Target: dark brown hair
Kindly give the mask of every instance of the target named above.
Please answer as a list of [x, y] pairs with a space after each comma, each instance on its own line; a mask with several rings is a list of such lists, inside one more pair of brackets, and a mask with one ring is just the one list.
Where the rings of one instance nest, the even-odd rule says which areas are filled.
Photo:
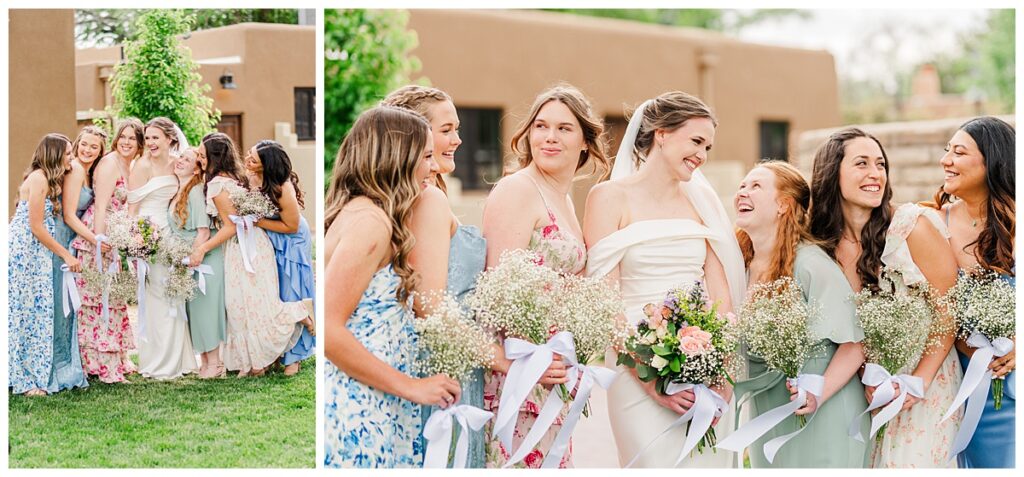
[[[814, 157], [811, 189], [812, 193], [812, 203], [810, 211], [810, 232], [820, 243], [821, 248], [832, 258], [836, 259], [836, 249], [841, 239], [844, 225], [842, 210], [843, 199], [840, 186], [840, 166], [845, 155], [846, 144], [851, 140], [862, 137], [870, 139], [876, 143], [881, 151], [887, 177], [889, 170], [889, 162], [884, 149], [877, 138], [857, 128], [846, 128], [832, 134], [817, 150]], [[882, 252], [884, 248], [886, 234], [893, 215], [893, 210], [891, 204], [892, 192], [890, 181], [886, 179], [880, 206], [872, 210], [870, 217], [861, 232], [860, 243], [862, 250], [857, 263], [857, 272], [863, 286], [875, 290], [878, 286]]]
[[[974, 139], [983, 158], [986, 171], [985, 180], [989, 195], [984, 206], [986, 223], [976, 240], [963, 247], [965, 252], [971, 247], [976, 245], [973, 253], [979, 264], [985, 269], [1008, 275], [1014, 275], [1013, 270], [1015, 263], [1013, 252], [1015, 233], [1015, 131], [1013, 127], [998, 118], [990, 116], [975, 118], [963, 124], [960, 128]], [[941, 209], [943, 205], [951, 201], [951, 196], [940, 187], [934, 198], [936, 208]]]

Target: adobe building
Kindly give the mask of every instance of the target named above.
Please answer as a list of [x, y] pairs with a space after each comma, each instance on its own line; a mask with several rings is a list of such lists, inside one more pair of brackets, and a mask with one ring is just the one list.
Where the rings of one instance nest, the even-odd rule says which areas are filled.
[[[221, 119], [216, 128], [232, 137], [243, 152], [261, 139], [275, 139], [286, 147], [307, 196], [306, 207], [303, 214], [311, 226], [316, 229], [315, 210], [316, 172], [320, 165], [315, 146], [316, 26], [244, 23], [224, 27], [190, 32], [182, 42], [198, 65], [203, 82], [211, 88], [206, 94], [214, 99], [214, 107], [221, 111]], [[103, 116], [105, 108], [113, 103], [110, 83], [115, 65], [122, 59], [122, 46], [74, 49], [74, 16], [72, 10], [21, 11], [11, 10], [11, 36], [12, 66], [16, 55], [33, 58], [24, 62], [38, 68], [38, 63], [53, 64], [60, 74], [25, 76], [23, 69], [11, 73], [11, 114], [14, 119], [15, 106], [36, 112], [29, 116], [37, 118], [41, 132], [21, 131], [17, 122], [11, 121], [11, 172], [26, 168], [39, 137], [46, 132], [57, 130], [74, 138], [78, 126], [92, 123], [93, 118]], [[40, 105], [40, 98], [55, 101], [45, 94], [24, 94], [22, 85], [16, 88], [15, 79], [33, 86], [52, 83], [62, 93], [60, 106], [45, 110]], [[40, 26], [23, 25], [19, 18], [26, 15], [48, 23], [45, 38], [49, 44], [55, 37], [66, 39], [63, 43], [44, 48], [38, 47]], [[50, 118], [53, 110], [72, 120], [60, 130]], [[53, 28], [52, 18], [63, 18], [68, 28]], [[49, 111], [47, 115], [38, 115], [39, 110]], [[15, 29], [26, 33], [16, 37]], [[14, 144], [14, 137], [24, 144]], [[24, 52], [22, 46], [34, 49]], [[17, 183], [12, 175], [12, 183], [16, 188]]]
[[[742, 42], [713, 31], [537, 11], [412, 10], [408, 25], [418, 36], [419, 46], [412, 52], [423, 64], [418, 76], [449, 93], [455, 101], [462, 124], [461, 135], [464, 142], [456, 154], [457, 168], [454, 174], [461, 184], [462, 194], [453, 196], [454, 207], [466, 223], [479, 224], [487, 191], [500, 176], [502, 160], [510, 159], [509, 145], [514, 129], [540, 91], [563, 80], [576, 86], [591, 98], [598, 113], [604, 116], [612, 138], [609, 154], [614, 154], [626, 125], [625, 115], [644, 100], [674, 89], [697, 95], [711, 106], [719, 119], [714, 146], [704, 172], [729, 205], [739, 182], [753, 163], [763, 158], [787, 159], [796, 152], [796, 138], [801, 131], [841, 125], [836, 72], [832, 55], [825, 51], [779, 47]], [[572, 195], [581, 217], [587, 192], [596, 179], [580, 180]]]

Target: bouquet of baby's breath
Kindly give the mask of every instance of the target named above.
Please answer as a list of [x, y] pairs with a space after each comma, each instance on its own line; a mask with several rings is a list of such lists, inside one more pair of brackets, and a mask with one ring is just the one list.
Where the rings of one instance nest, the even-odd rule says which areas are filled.
[[[813, 320], [820, 319], [820, 308], [804, 301], [801, 289], [792, 277], [783, 277], [772, 282], [754, 285], [742, 308], [736, 330], [740, 338], [747, 346], [749, 353], [764, 360], [767, 368], [781, 372], [787, 378], [796, 378], [807, 359], [820, 349], [821, 342], [815, 339], [810, 333], [810, 326]], [[802, 428], [806, 423], [806, 416], [800, 415], [796, 418]]]
[[503, 252], [498, 265], [484, 272], [479, 276], [475, 290], [466, 300], [466, 304], [482, 325], [507, 337], [513, 337], [526, 340], [536, 344], [545, 343], [553, 333], [553, 318], [558, 309], [554, 291], [559, 285], [560, 275], [552, 269], [538, 264], [540, 256], [527, 250], [517, 249]]
[[[981, 333], [990, 341], [1000, 338], [1015, 339], [1015, 289], [995, 272], [988, 272], [980, 269], [961, 275], [954, 286], [947, 293], [944, 303], [956, 322], [958, 338], [966, 340], [974, 333]], [[991, 383], [995, 409], [1000, 410], [1003, 391], [1003, 379], [997, 378]]]
[[488, 368], [493, 364], [494, 356], [492, 345], [493, 339], [483, 328], [473, 321], [453, 297], [447, 294], [440, 295], [435, 293], [425, 298], [431, 305], [429, 314], [424, 318], [415, 319], [414, 327], [419, 336], [419, 344], [427, 349], [427, 360], [416, 363], [420, 372], [431, 375], [440, 373], [461, 381], [472, 379], [472, 371], [477, 368]]
[[256, 220], [272, 216], [278, 212], [278, 209], [269, 198], [258, 190], [248, 190], [241, 187], [235, 187], [230, 191], [229, 196], [239, 216], [252, 216]]
[[625, 341], [631, 330], [627, 322], [621, 318], [623, 310], [620, 294], [603, 280], [595, 277], [582, 277], [575, 275], [567, 275], [562, 277], [556, 300], [558, 308], [554, 318], [554, 326], [559, 331], [572, 332], [578, 363], [586, 365], [602, 357], [607, 349], [618, 351], [624, 350]]
[[[926, 284], [910, 287], [905, 286], [901, 274], [894, 269], [884, 268], [879, 281], [880, 288], [876, 290], [865, 288], [855, 295], [857, 315], [865, 336], [863, 342], [866, 362], [880, 365], [891, 374], [906, 372], [915, 368], [921, 357], [935, 346], [941, 346], [939, 334], [949, 331], [937, 316], [931, 296], [931, 288]], [[877, 433], [879, 441], [883, 436], [885, 429], [884, 424]]]
[[[563, 275], [560, 286], [554, 290], [557, 295], [558, 310], [555, 314], [553, 326], [557, 331], [566, 331], [572, 333], [577, 361], [583, 366], [603, 358], [606, 350], [624, 351], [625, 341], [632, 329], [622, 317], [623, 308], [619, 291], [609, 286], [603, 279], [592, 277], [583, 277], [576, 275]], [[562, 399], [568, 402], [572, 400], [567, 386], [563, 384], [558, 387]], [[589, 402], [584, 409], [584, 415], [589, 416]]]
[[[655, 380], [655, 389], [664, 395], [669, 383], [689, 383], [713, 386], [733, 382], [732, 375], [736, 374], [736, 360], [733, 355], [737, 347], [734, 334], [727, 329], [731, 327], [729, 319], [718, 314], [716, 303], [708, 307], [708, 300], [701, 282], [697, 281], [690, 286], [669, 290], [662, 304], [648, 304], [643, 308], [647, 319], [638, 323], [634, 333], [626, 341], [624, 352], [619, 353], [617, 364], [636, 369], [638, 378], [645, 382]], [[717, 440], [714, 428], [710, 426], [697, 445], [696, 450], [702, 453], [705, 447], [714, 446]]]
[[156, 256], [158, 262], [169, 267], [169, 273], [165, 280], [164, 296], [173, 301], [181, 300], [186, 302], [195, 298], [195, 290], [198, 285], [192, 273], [187, 266], [183, 264], [182, 260], [190, 255], [192, 251], [191, 243], [179, 235], [172, 233], [166, 233], [162, 238]]

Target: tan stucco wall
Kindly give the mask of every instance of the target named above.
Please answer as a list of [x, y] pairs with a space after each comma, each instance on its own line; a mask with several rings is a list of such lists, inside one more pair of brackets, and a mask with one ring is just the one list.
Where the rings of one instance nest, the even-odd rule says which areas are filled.
[[[617, 119], [644, 100], [672, 89], [695, 93], [711, 105], [719, 119], [714, 148], [704, 172], [723, 196], [730, 198], [737, 183], [759, 156], [759, 120], [787, 120], [790, 124], [790, 154], [796, 151], [795, 139], [800, 131], [840, 125], [838, 89], [833, 57], [827, 52], [758, 45], [740, 42], [715, 32], [535, 11], [412, 10], [408, 26], [418, 34], [419, 46], [412, 53], [422, 61], [421, 76], [452, 95], [458, 107], [502, 108], [502, 146], [506, 155], [515, 124], [525, 115], [536, 93], [562, 80], [581, 88], [592, 100], [598, 113]], [[466, 197], [470, 204], [457, 204], [468, 223], [478, 223], [482, 196], [476, 192]], [[581, 181], [573, 194], [578, 214], [582, 216], [585, 197], [593, 181]]]
[[[855, 126], [876, 137], [882, 145], [889, 160], [890, 170], [888, 176], [893, 192], [893, 203], [930, 201], [944, 180], [943, 170], [939, 162], [945, 153], [944, 148], [960, 126], [971, 118], [962, 117], [950, 119], [870, 124]], [[815, 152], [828, 136], [841, 128], [831, 128], [804, 132], [798, 139], [798, 167], [810, 181]], [[1012, 115], [997, 116], [1012, 125], [1016, 122]]]
[[315, 143], [309, 142], [299, 142], [296, 135], [292, 132], [290, 123], [280, 122], [275, 125], [275, 134], [273, 139], [282, 145], [292, 162], [294, 171], [298, 175], [301, 188], [304, 194], [305, 207], [302, 211], [303, 216], [310, 226], [311, 230], [315, 234], [319, 227], [316, 218], [316, 187], [312, 186], [316, 183], [316, 171], [322, 167], [322, 162], [317, 157]]
[[22, 173], [30, 164], [32, 155], [40, 139], [47, 133], [58, 132], [73, 137], [76, 132], [75, 111], [74, 22], [73, 10], [13, 10], [9, 11], [9, 97], [8, 194], [10, 199], [9, 214], [13, 213], [16, 203], [16, 190], [21, 181]]
[[[195, 31], [183, 44], [190, 49], [193, 59], [200, 61], [214, 58], [239, 57], [242, 63], [230, 64], [202, 64], [199, 69], [204, 82], [212, 88], [208, 94], [214, 98], [214, 106], [224, 114], [242, 114], [242, 147], [248, 147], [261, 139], [274, 138], [276, 122], [294, 123], [294, 87], [316, 87], [315, 26], [244, 23], [215, 29]], [[77, 104], [78, 111], [104, 109], [104, 89], [96, 68], [96, 64], [111, 65], [120, 59], [120, 46], [77, 50], [76, 61], [80, 79]], [[226, 69], [230, 70], [238, 87], [234, 90], [224, 90], [218, 80]], [[315, 144], [312, 140], [303, 143]]]

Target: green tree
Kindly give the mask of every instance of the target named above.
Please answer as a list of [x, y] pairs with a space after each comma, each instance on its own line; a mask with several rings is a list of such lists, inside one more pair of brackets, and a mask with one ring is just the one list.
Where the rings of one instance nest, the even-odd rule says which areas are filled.
[[110, 113], [115, 117], [137, 117], [145, 121], [158, 116], [168, 117], [179, 125], [191, 144], [196, 143], [217, 124], [221, 113], [213, 107], [213, 99], [204, 94], [210, 90], [209, 85], [202, 84], [198, 64], [192, 60], [190, 50], [181, 45], [178, 36], [188, 32], [192, 24], [193, 17], [180, 10], [150, 10], [140, 16], [135, 25], [135, 39], [127, 42], [125, 46], [126, 61], [115, 66], [112, 81], [112, 93], [114, 100]]
[[325, 128], [325, 177], [329, 179], [338, 147], [359, 114], [379, 101], [390, 91], [408, 82], [412, 72], [420, 68], [419, 60], [410, 54], [417, 44], [416, 33], [407, 30], [408, 12], [403, 10], [338, 10], [326, 9], [324, 41], [325, 49], [324, 95], [326, 123]]
[[[133, 26], [138, 18], [147, 12], [147, 10], [133, 9], [76, 9], [75, 13], [76, 19], [76, 38], [78, 42], [103, 45], [111, 45], [121, 43], [133, 38]], [[195, 18], [193, 29], [200, 30], [246, 22], [298, 24], [298, 9], [183, 9], [187, 13], [193, 14]]]
[[933, 61], [939, 72], [944, 92], [953, 94], [980, 93], [1000, 104], [1005, 112], [1012, 113], [1015, 107], [1015, 17], [1013, 9], [991, 10], [982, 28], [961, 36], [960, 40], [961, 48], [940, 56]]

